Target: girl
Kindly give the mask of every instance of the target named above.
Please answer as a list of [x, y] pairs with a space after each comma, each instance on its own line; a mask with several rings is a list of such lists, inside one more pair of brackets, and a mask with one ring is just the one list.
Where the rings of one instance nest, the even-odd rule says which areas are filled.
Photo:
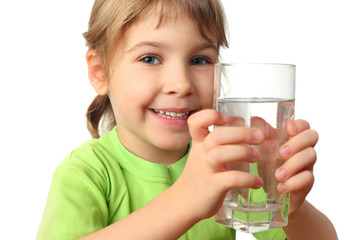
[[[225, 34], [223, 12], [218, 0], [95, 0], [89, 24], [89, 31], [84, 34], [89, 47], [86, 57], [90, 82], [98, 94], [88, 110], [88, 128], [95, 139], [86, 142], [70, 154], [55, 171], [43, 218], [38, 234], [38, 239], [136, 239], [235, 239], [235, 231], [215, 222], [213, 216], [219, 209], [228, 190], [235, 187], [260, 188], [263, 179], [244, 172], [227, 170], [226, 166], [229, 162], [238, 161], [255, 162], [257, 155], [247, 145], [262, 143], [264, 136], [260, 130], [237, 127], [218, 128], [210, 134], [208, 127], [212, 125], [225, 125], [228, 117], [211, 109], [213, 98], [213, 64], [217, 62], [219, 48], [227, 45]], [[312, 169], [316, 159], [314, 148], [318, 138], [317, 133], [309, 128], [309, 124], [301, 119], [289, 124], [287, 130], [292, 139], [282, 146], [280, 153], [286, 163], [278, 169], [276, 177], [280, 181], [279, 192], [291, 192], [289, 224], [286, 228], [263, 232], [256, 235], [260, 239], [336, 239], [336, 233], [330, 221], [304, 199], [313, 185]]]

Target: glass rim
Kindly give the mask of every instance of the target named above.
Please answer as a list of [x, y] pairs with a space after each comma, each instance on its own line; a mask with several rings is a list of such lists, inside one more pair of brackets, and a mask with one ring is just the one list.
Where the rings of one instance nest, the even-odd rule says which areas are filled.
[[295, 64], [277, 63], [249, 63], [243, 62], [245, 63], [239, 62], [218, 62], [214, 64], [216, 65], [214, 66], [224, 67], [235, 66], [237, 65], [242, 66], [240, 65], [247, 66], [245, 65], [252, 66], [264, 66], [279, 67], [296, 68], [296, 66]]

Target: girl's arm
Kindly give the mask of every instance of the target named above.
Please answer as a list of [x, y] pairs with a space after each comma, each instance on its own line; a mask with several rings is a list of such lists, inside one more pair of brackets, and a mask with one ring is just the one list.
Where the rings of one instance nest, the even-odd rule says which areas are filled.
[[289, 240], [303, 239], [310, 240], [334, 240], [338, 239], [336, 232], [334, 227], [328, 218], [322, 213], [309, 203], [310, 202], [305, 201], [300, 208], [289, 217], [289, 225], [283, 228]]
[[100, 239], [104, 240], [117, 239], [152, 239], [156, 240], [167, 239], [177, 239], [182, 235], [196, 223], [200, 220], [196, 219], [192, 213], [187, 212], [187, 208], [183, 206], [183, 200], [181, 197], [177, 197], [176, 186], [174, 185], [144, 206], [126, 217], [107, 227], [80, 239], [83, 240]]
[[276, 171], [276, 176], [279, 182], [278, 189], [281, 193], [291, 193], [290, 201], [289, 220], [289, 225], [283, 229], [290, 240], [303, 239], [309, 240], [313, 239], [320, 240], [327, 240], [338, 239], [335, 229], [331, 222], [326, 216], [305, 200], [312, 187], [314, 182], [313, 167], [316, 161], [316, 154], [314, 147], [318, 140], [318, 136], [317, 132], [311, 129], [309, 123], [303, 120], [297, 120], [288, 124], [287, 129], [288, 133], [292, 138], [280, 148], [280, 155], [286, 162]]
[[229, 162], [240, 161], [254, 162], [258, 159], [247, 145], [258, 144], [262, 141], [264, 137], [260, 130], [236, 127], [218, 128], [210, 133], [208, 127], [212, 125], [225, 125], [227, 120], [224, 115], [213, 110], [207, 109], [192, 115], [188, 122], [192, 138], [192, 147], [184, 171], [176, 182], [168, 189], [143, 207], [115, 223], [103, 229], [82, 238], [82, 240], [99, 239], [152, 239], [156, 240], [167, 239], [177, 239], [199, 221], [213, 216], [220, 208], [227, 191], [232, 188], [260, 188], [262, 184], [262, 179], [251, 174], [239, 171], [231, 171], [226, 167]]

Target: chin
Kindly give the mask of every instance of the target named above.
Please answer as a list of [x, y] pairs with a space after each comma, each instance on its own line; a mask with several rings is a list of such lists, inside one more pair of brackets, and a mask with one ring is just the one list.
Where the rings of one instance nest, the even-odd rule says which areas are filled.
[[164, 150], [170, 151], [174, 151], [181, 150], [188, 147], [188, 146], [190, 142], [190, 137], [186, 138], [183, 138], [179, 137], [179, 138], [162, 142], [158, 144], [158, 147]]

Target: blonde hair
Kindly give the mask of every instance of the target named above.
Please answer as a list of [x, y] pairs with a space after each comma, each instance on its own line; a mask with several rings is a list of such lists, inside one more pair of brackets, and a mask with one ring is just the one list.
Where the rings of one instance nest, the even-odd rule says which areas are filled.
[[[145, 10], [152, 10], [159, 15], [158, 27], [166, 16], [177, 17], [183, 13], [197, 24], [199, 32], [203, 38], [209, 40], [211, 38], [216, 40], [217, 47], [228, 46], [225, 28], [225, 18], [222, 6], [219, 0], [95, 0], [89, 22], [89, 30], [83, 34], [89, 48], [95, 50], [100, 58], [100, 63], [103, 70], [104, 81], [109, 77], [110, 73], [111, 65], [114, 61], [116, 49], [122, 36], [128, 27], [138, 20]], [[115, 120], [110, 101], [107, 95], [98, 95], [89, 106], [86, 116], [87, 118], [87, 127], [93, 138], [97, 138], [115, 126]]]

